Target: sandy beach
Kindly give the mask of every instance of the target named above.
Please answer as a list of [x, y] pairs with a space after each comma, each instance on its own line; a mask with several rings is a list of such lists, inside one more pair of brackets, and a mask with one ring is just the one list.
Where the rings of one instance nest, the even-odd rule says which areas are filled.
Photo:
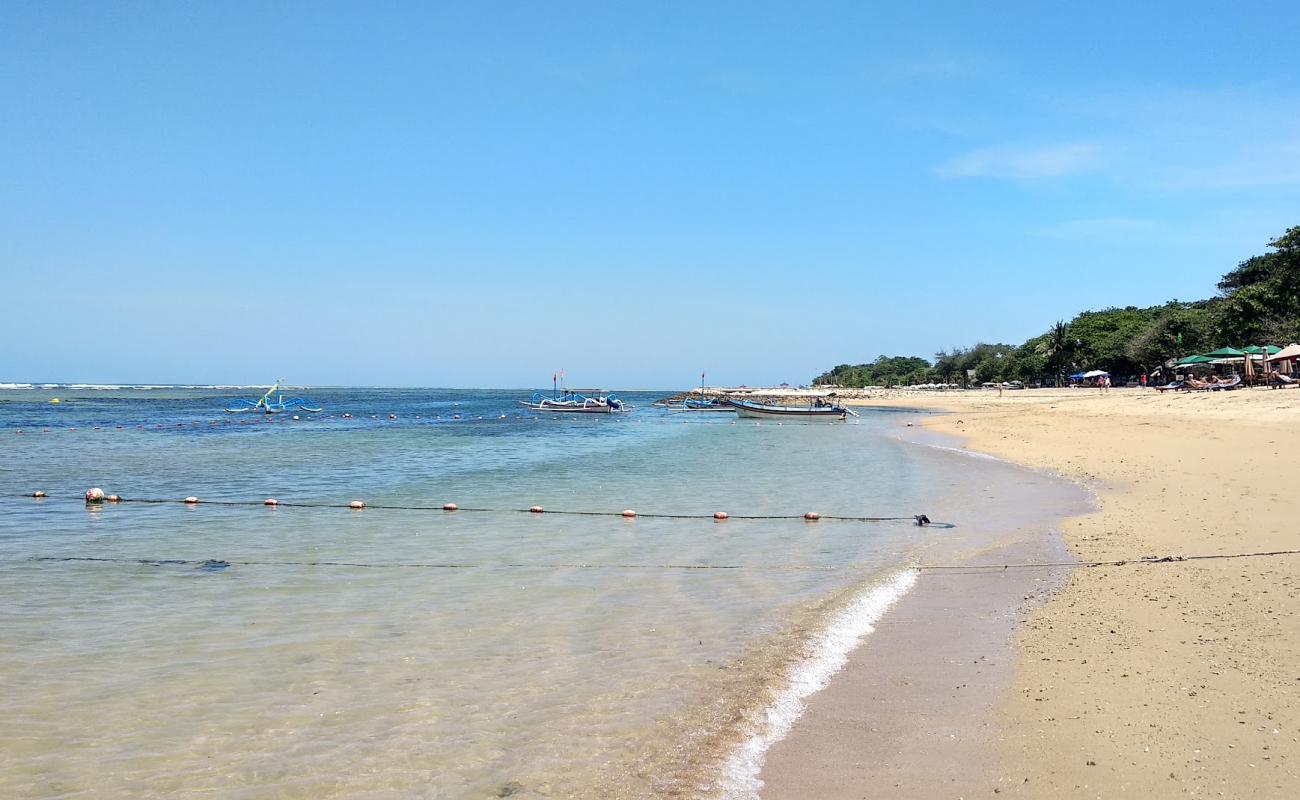
[[[1300, 554], [1073, 568], [1056, 584], [1040, 581], [1046, 602], [1006, 588], [1006, 573], [996, 570], [924, 574], [900, 615], [942, 609], [966, 635], [910, 640], [926, 661], [896, 651], [909, 642], [884, 626], [810, 706], [789, 737], [772, 748], [764, 774], [766, 797], [854, 797], [1012, 796], [1033, 797], [1292, 797], [1300, 778]], [[1080, 562], [1245, 554], [1300, 548], [1289, 484], [1300, 466], [1300, 391], [1262, 389], [1212, 394], [1161, 394], [1147, 390], [1060, 390], [887, 394], [862, 404], [953, 412], [917, 418], [927, 428], [958, 437], [963, 447], [1066, 477], [1093, 490], [1096, 510], [1058, 522], [1065, 544]], [[1022, 541], [1020, 550], [981, 555], [977, 563], [1040, 561], [1049, 544]], [[1011, 663], [1003, 678], [984, 666], [1006, 652]]]

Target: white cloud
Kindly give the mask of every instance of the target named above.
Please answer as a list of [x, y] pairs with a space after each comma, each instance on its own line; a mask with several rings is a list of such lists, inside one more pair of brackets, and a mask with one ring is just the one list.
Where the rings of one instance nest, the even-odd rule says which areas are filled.
[[1040, 180], [1066, 177], [1095, 171], [1103, 167], [1102, 148], [1098, 143], [1076, 142], [1045, 146], [1007, 146], [975, 150], [957, 157], [934, 168], [935, 174], [944, 179], [985, 178], [1009, 180]]

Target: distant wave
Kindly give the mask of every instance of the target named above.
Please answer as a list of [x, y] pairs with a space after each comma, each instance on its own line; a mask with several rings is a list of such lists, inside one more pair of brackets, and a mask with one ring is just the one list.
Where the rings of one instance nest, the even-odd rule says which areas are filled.
[[908, 592], [917, 580], [916, 570], [905, 570], [892, 575], [885, 583], [865, 591], [834, 616], [825, 630], [810, 642], [810, 654], [791, 669], [783, 688], [758, 722], [756, 731], [733, 752], [724, 765], [722, 797], [728, 800], [758, 800], [762, 782], [759, 777], [767, 752], [772, 745], [786, 737], [805, 709], [804, 699], [826, 686], [830, 680], [847, 662], [848, 656], [894, 603]]
[[[46, 389], [62, 389], [84, 391], [144, 391], [184, 389], [193, 390], [265, 390], [269, 384], [223, 385], [180, 384], [109, 384], [87, 383], [44, 383], [37, 385], [30, 383], [0, 383], [0, 390], [24, 390], [37, 388]], [[287, 390], [305, 389], [309, 387], [284, 385], [280, 388]]]

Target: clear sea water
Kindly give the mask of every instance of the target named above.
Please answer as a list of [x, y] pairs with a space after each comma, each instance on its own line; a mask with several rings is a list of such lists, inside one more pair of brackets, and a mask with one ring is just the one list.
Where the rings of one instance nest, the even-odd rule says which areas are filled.
[[[896, 440], [897, 414], [868, 410], [850, 424], [761, 424], [720, 414], [672, 414], [649, 404], [664, 393], [624, 395], [638, 410], [618, 416], [538, 416], [516, 405], [529, 391], [331, 389], [302, 392], [325, 408], [320, 415], [227, 415], [221, 410], [232, 398], [259, 396], [258, 390], [39, 388], [0, 391], [0, 797], [442, 798], [707, 796], [725, 790], [718, 766], [754, 729], [782, 679], [832, 615], [956, 532], [894, 522], [668, 519], [516, 513], [527, 508], [675, 514], [939, 515], [970, 481], [971, 461]], [[126, 503], [88, 508], [80, 498], [92, 485], [128, 498], [281, 501], [488, 508], [500, 513]]]

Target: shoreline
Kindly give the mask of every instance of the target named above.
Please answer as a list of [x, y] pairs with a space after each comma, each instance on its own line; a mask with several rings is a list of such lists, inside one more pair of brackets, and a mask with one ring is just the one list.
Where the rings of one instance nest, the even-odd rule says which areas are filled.
[[1089, 498], [1074, 485], [1007, 460], [960, 449], [958, 439], [922, 428], [917, 414], [901, 415], [892, 438], [919, 449], [920, 457], [952, 463], [952, 459], [968, 459], [979, 471], [953, 486], [936, 508], [959, 527], [938, 534], [920, 557], [923, 563], [970, 564], [970, 569], [919, 571], [915, 587], [892, 608], [824, 690], [810, 698], [789, 736], [771, 746], [761, 773], [763, 800], [878, 796], [922, 798], [948, 796], [988, 766], [980, 741], [990, 737], [990, 712], [997, 697], [1010, 685], [1012, 656], [1010, 632], [1065, 576], [1062, 567], [1035, 573], [1000, 569], [997, 564], [1026, 561], [1059, 562], [1070, 558], [1055, 527], [1063, 514], [1085, 512]]
[[[1300, 555], [1076, 568], [1004, 637], [1014, 656], [1007, 685], [994, 689], [990, 705], [965, 710], [964, 725], [986, 731], [973, 748], [987, 766], [957, 773], [945, 794], [972, 796], [996, 793], [1025, 797], [1289, 796], [1300, 777]], [[1095, 510], [1061, 520], [1060, 532], [1073, 557], [1084, 562], [1184, 555], [1224, 555], [1300, 547], [1287, 480], [1300, 468], [1300, 406], [1288, 392], [1260, 389], [1209, 395], [1166, 396], [1141, 390], [1037, 390], [1015, 392], [895, 393], [859, 403], [871, 406], [949, 412], [924, 418], [923, 428], [960, 438], [961, 447], [1059, 476], [1094, 491]], [[821, 747], [842, 741], [843, 758], [830, 766], [843, 788], [820, 796], [860, 797], [869, 786], [855, 783], [853, 764], [889, 756], [882, 744], [852, 739], [812, 702], [788, 741], [822, 729]], [[822, 695], [836, 693], [848, 709], [867, 707], [877, 682], [872, 674], [854, 674], [854, 664], [868, 661], [882, 640], [873, 637]], [[924, 796], [936, 764], [923, 761], [897, 773], [890, 796]], [[788, 787], [828, 781], [826, 764], [792, 764]], [[762, 797], [787, 797], [772, 783]]]

